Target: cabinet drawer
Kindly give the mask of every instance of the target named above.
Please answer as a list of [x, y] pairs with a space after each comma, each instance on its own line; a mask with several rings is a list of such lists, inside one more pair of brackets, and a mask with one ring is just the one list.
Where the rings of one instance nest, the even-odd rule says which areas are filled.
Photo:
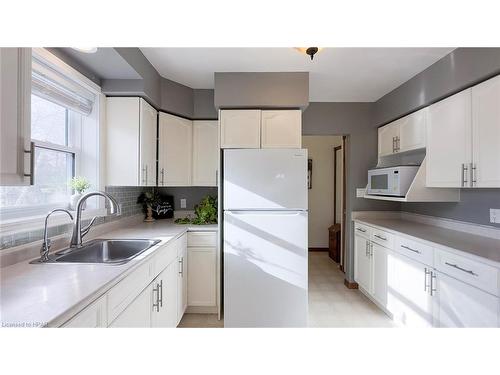
[[359, 235], [368, 239], [370, 239], [371, 230], [372, 228], [366, 225], [356, 222], [354, 224], [354, 231], [355, 235]]
[[494, 267], [439, 249], [435, 249], [435, 268], [443, 273], [447, 274], [455, 278], [485, 291], [498, 296], [499, 295], [498, 284], [498, 270]]
[[117, 285], [108, 292], [108, 307], [107, 311], [108, 319], [108, 323], [111, 323], [141, 292], [150, 282], [152, 278], [150, 275], [150, 262], [146, 262], [126, 277]]
[[432, 266], [433, 264], [433, 248], [425, 244], [402, 237], [395, 236], [394, 241], [395, 244], [394, 249], [399, 253], [415, 260], [424, 264]]
[[157, 250], [157, 255], [154, 257], [153, 262], [152, 273], [152, 277], [156, 277], [159, 274], [172, 262], [177, 258], [177, 251], [179, 238], [165, 245], [161, 248]]
[[187, 241], [187, 247], [212, 247], [216, 246], [217, 238], [217, 232], [188, 232]]
[[80, 312], [70, 320], [63, 325], [63, 327], [68, 328], [93, 328], [106, 327], [106, 295], [104, 295]]
[[393, 247], [393, 242], [394, 240], [393, 235], [387, 232], [374, 228], [371, 229], [370, 237], [371, 241], [372, 241], [387, 248], [392, 249]]

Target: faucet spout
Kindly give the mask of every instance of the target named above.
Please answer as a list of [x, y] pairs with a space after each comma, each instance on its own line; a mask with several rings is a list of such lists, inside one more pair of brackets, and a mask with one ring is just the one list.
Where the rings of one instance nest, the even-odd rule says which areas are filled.
[[121, 215], [121, 210], [119, 205], [115, 198], [108, 194], [104, 192], [97, 191], [88, 193], [82, 196], [77, 203], [75, 216], [73, 226], [73, 230], [71, 242], [69, 247], [80, 247], [82, 244], [82, 238], [87, 234], [95, 219], [95, 217], [88, 226], [82, 231], [81, 216], [84, 202], [89, 198], [95, 196], [100, 196], [105, 198], [109, 204], [110, 214], [117, 215]]

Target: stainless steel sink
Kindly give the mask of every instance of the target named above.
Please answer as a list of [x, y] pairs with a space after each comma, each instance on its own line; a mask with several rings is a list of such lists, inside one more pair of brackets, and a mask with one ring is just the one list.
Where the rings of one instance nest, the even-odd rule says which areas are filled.
[[160, 242], [160, 240], [136, 239], [113, 239], [109, 240], [103, 239], [97, 239], [86, 243], [82, 247], [74, 249], [68, 249], [55, 253], [55, 256], [50, 257], [49, 263], [79, 263], [102, 264], [122, 264], [127, 262], [153, 246]]

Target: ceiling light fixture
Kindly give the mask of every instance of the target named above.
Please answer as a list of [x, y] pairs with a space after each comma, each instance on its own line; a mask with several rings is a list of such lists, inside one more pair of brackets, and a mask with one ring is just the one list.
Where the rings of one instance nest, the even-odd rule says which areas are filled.
[[313, 59], [315, 54], [322, 50], [322, 48], [316, 47], [296, 47], [297, 50], [302, 53], [305, 54], [309, 55], [311, 59], [311, 62]]
[[97, 47], [70, 47], [73, 49], [80, 52], [87, 53], [96, 53], [97, 51]]

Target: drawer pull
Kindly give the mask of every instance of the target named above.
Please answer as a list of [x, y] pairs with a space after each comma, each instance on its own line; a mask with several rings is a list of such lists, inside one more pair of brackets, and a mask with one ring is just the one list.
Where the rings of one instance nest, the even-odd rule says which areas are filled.
[[356, 230], [357, 230], [364, 233], [366, 232], [366, 230], [362, 228], [357, 227]]
[[413, 249], [405, 245], [400, 245], [400, 247], [411, 251], [419, 254], [421, 253], [420, 251]]
[[447, 262], [444, 263], [449, 266], [457, 269], [467, 273], [474, 276], [478, 276], [479, 275], [475, 273], [471, 270], [468, 270], [461, 267], [456, 264], [452, 264]]
[[387, 241], [387, 238], [384, 237], [376, 234], [373, 236], [376, 237], [382, 240]]

